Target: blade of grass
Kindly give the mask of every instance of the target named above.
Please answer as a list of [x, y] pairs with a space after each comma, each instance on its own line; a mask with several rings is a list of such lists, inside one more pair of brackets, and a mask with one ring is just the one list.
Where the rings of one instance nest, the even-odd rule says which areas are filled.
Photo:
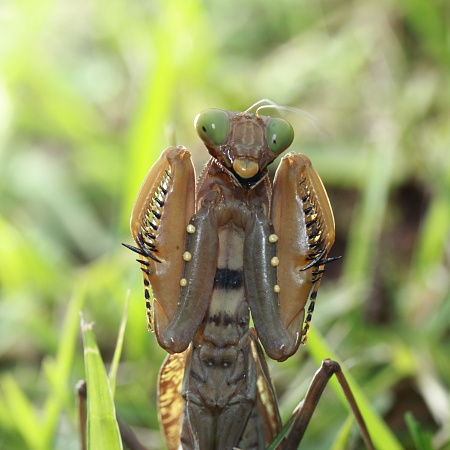
[[[129, 133], [128, 147], [129, 155], [129, 166], [124, 168], [126, 172], [123, 189], [124, 209], [124, 218], [128, 223], [129, 208], [133, 203], [141, 181], [151, 163], [155, 162], [161, 151], [167, 146], [168, 141], [161, 132], [171, 120], [173, 116], [172, 108], [178, 105], [177, 90], [178, 84], [190, 76], [199, 80], [203, 73], [202, 67], [210, 63], [209, 47], [211, 39], [204, 14], [205, 5], [197, 0], [186, 0], [182, 2], [175, 0], [167, 0], [160, 3], [163, 20], [156, 22], [149, 32], [142, 35], [142, 39], [148, 40], [147, 46], [154, 49], [156, 64], [150, 64], [152, 70], [145, 78], [146, 82], [141, 87], [140, 100]], [[199, 46], [185, 45], [186, 39], [197, 40], [203, 44]], [[177, 33], [174, 33], [173, 24], [176, 24]], [[179, 53], [182, 47], [184, 52]]]
[[81, 308], [84, 298], [84, 289], [79, 289], [73, 296], [70, 302], [63, 328], [56, 359], [47, 358], [42, 365], [47, 380], [51, 388], [50, 393], [47, 397], [44, 408], [43, 421], [38, 417], [32, 405], [13, 377], [6, 377], [2, 383], [6, 403], [20, 433], [30, 448], [43, 449], [50, 448], [55, 436], [57, 424], [64, 404], [70, 405], [70, 391], [67, 387], [72, 366], [78, 326], [78, 313]]
[[115, 413], [115, 408], [111, 392], [109, 381], [98, 349], [93, 331], [93, 324], [87, 324], [82, 317], [81, 326], [84, 346], [85, 364], [88, 394], [87, 395], [87, 407], [88, 411], [87, 428], [87, 448], [94, 450], [114, 450], [123, 449]]
[[41, 424], [37, 418], [32, 404], [18, 384], [12, 375], [8, 374], [2, 380], [1, 385], [4, 397], [5, 404], [3, 407], [7, 409], [15, 424], [17, 430], [30, 449], [43, 450], [46, 448], [41, 439], [40, 432]]
[[374, 274], [373, 267], [374, 257], [377, 251], [378, 240], [382, 229], [382, 219], [385, 214], [392, 172], [395, 150], [395, 146], [390, 142], [383, 147], [373, 148], [369, 157], [370, 162], [362, 197], [355, 213], [355, 219], [352, 224], [347, 253], [344, 262], [344, 276], [345, 284], [356, 285], [367, 284]]
[[353, 424], [354, 422], [354, 418], [352, 414], [350, 414], [342, 426], [339, 432], [334, 441], [333, 446], [331, 450], [344, 450], [348, 448], [348, 442]]
[[130, 291], [128, 291], [127, 294], [123, 313], [120, 326], [116, 345], [110, 369], [108, 376], [111, 390], [112, 397], [114, 398], [116, 382], [117, 374], [118, 367], [122, 351], [127, 320], [128, 314], [128, 310], [130, 295]]
[[294, 413], [289, 419], [283, 426], [279, 433], [278, 434], [267, 448], [266, 450], [276, 450], [281, 443], [283, 439], [287, 436], [289, 432], [295, 417]]
[[45, 414], [45, 423], [40, 432], [42, 441], [46, 447], [50, 447], [55, 435], [56, 426], [64, 404], [70, 408], [72, 401], [72, 390], [68, 389], [69, 379], [73, 364], [78, 332], [79, 321], [79, 312], [82, 308], [85, 297], [85, 283], [81, 282], [75, 291], [69, 304], [63, 326], [57, 354], [55, 359], [49, 357], [44, 360], [43, 367], [45, 374], [51, 389], [44, 408]]
[[411, 412], [407, 412], [405, 415], [405, 421], [408, 427], [410, 433], [414, 442], [414, 444], [417, 450], [433, 450], [433, 446], [430, 434], [423, 431]]

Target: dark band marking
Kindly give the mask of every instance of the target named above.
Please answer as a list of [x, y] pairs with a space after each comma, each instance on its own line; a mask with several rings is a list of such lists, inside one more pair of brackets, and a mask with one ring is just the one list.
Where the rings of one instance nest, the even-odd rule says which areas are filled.
[[236, 318], [228, 314], [221, 311], [218, 312], [218, 313], [208, 317], [207, 320], [208, 323], [213, 323], [217, 326], [223, 326], [227, 327], [228, 325], [232, 325], [236, 323]]
[[217, 289], [231, 290], [240, 289], [243, 285], [243, 275], [242, 271], [225, 268], [217, 268], [214, 281], [214, 287]]
[[217, 315], [209, 316], [208, 319], [207, 319], [209, 323], [213, 323], [217, 326], [220, 325], [221, 321], [221, 316], [216, 314]]
[[236, 322], [234, 317], [231, 316], [227, 314], [224, 314], [223, 320], [223, 324], [226, 326], [234, 324]]

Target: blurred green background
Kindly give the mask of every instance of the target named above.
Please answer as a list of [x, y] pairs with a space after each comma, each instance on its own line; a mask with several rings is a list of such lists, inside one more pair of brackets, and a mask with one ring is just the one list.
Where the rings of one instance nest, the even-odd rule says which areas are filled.
[[[327, 134], [296, 114], [286, 114], [297, 134], [292, 148], [309, 156], [327, 188], [335, 212], [337, 239], [331, 256], [344, 255], [342, 260], [331, 265], [322, 285], [312, 326], [325, 338], [405, 448], [414, 448], [403, 414], [410, 410], [424, 432], [431, 433], [434, 448], [449, 448], [450, 318], [450, 3], [445, 0], [318, 1], [310, 0], [178, 0], [95, 0], [80, 2], [45, 0], [3, 0], [0, 8], [0, 449], [51, 448], [78, 449], [75, 384], [84, 374], [83, 354], [79, 332], [79, 310], [94, 326], [105, 363], [111, 360], [123, 308], [130, 289], [130, 308], [115, 400], [118, 414], [134, 428], [149, 448], [162, 448], [155, 409], [156, 376], [164, 354], [146, 328], [141, 274], [132, 254], [119, 244], [130, 241], [128, 220], [135, 196], [145, 174], [165, 146], [183, 143], [192, 151], [199, 171], [208, 158], [191, 125], [197, 112], [210, 107], [241, 111], [263, 97], [309, 112]], [[301, 398], [317, 366], [308, 358], [308, 345], [283, 364], [271, 363], [284, 419]], [[331, 390], [327, 390], [307, 433], [304, 448], [331, 448], [347, 414]]]

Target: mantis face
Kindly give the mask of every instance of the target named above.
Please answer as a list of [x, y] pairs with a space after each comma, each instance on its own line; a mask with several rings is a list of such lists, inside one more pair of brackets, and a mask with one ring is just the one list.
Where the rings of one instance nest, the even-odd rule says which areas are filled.
[[203, 141], [212, 156], [239, 181], [249, 185], [257, 183], [266, 172], [266, 167], [278, 156], [291, 145], [294, 135], [292, 126], [286, 121], [280, 118], [276, 118], [243, 112], [226, 111], [217, 109], [208, 109], [199, 114], [196, 118], [194, 123], [198, 134]]

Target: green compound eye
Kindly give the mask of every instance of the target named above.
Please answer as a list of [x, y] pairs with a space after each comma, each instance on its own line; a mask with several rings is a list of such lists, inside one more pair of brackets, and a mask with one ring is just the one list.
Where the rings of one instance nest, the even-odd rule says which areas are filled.
[[219, 145], [224, 143], [228, 135], [229, 129], [229, 119], [227, 114], [225, 111], [217, 109], [208, 109], [198, 114], [196, 118], [195, 117], [194, 125], [198, 134], [203, 141], [212, 143], [216, 145]]
[[269, 149], [275, 153], [278, 153], [283, 151], [290, 146], [293, 140], [294, 136], [294, 132], [292, 126], [286, 121], [280, 118], [271, 118], [266, 128], [266, 137]]

